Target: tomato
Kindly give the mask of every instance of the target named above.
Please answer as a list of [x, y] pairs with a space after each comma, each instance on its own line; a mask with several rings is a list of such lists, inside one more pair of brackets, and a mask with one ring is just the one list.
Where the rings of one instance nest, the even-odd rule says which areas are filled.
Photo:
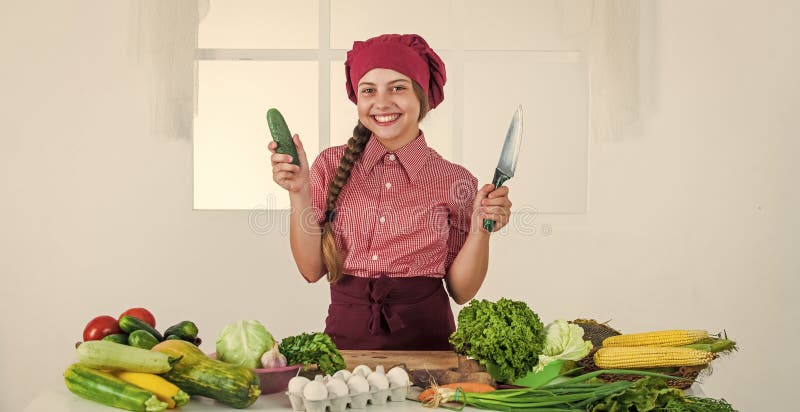
[[119, 327], [117, 319], [111, 316], [105, 315], [96, 317], [87, 323], [83, 332], [83, 337], [84, 341], [99, 340], [110, 334], [123, 333]]
[[155, 318], [151, 312], [144, 308], [130, 308], [121, 314], [118, 319], [120, 319], [124, 316], [131, 316], [143, 321], [148, 324], [155, 329], [156, 323]]

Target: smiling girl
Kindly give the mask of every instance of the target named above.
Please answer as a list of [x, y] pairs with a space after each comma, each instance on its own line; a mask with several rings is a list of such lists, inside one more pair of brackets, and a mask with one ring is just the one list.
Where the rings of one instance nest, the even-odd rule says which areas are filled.
[[327, 274], [332, 294], [325, 329], [340, 349], [452, 350], [447, 338], [456, 329], [448, 295], [460, 305], [475, 297], [487, 273], [490, 234], [482, 228], [482, 219], [496, 220], [495, 231], [508, 224], [511, 206], [507, 187], [494, 188], [490, 183], [477, 190], [477, 180], [467, 169], [446, 160], [428, 146], [419, 124], [428, 111], [441, 104], [446, 76], [444, 63], [421, 36], [389, 34], [355, 42], [345, 61], [346, 86], [349, 97], [357, 106], [359, 120], [347, 144], [323, 150], [310, 168], [299, 136], [293, 136], [301, 165], [292, 165], [290, 156], [276, 153], [277, 143], [269, 142], [274, 181], [289, 192], [291, 205], [290, 228], [291, 249], [299, 271], [308, 282], [316, 282]]

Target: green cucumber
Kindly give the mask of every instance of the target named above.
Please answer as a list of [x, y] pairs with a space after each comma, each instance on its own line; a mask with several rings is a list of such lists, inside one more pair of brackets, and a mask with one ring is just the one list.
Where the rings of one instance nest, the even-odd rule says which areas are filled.
[[128, 343], [128, 334], [124, 333], [121, 333], [117, 334], [112, 334], [105, 336], [102, 340], [115, 342], [121, 344], [127, 345]]
[[193, 342], [197, 336], [199, 332], [197, 325], [190, 321], [182, 321], [177, 324], [170, 327], [163, 334], [168, 337], [171, 335], [175, 335], [181, 339], [188, 341]]
[[148, 332], [152, 335], [159, 341], [163, 341], [164, 339], [163, 335], [156, 330], [145, 322], [139, 319], [132, 316], [127, 315], [120, 318], [118, 323], [120, 328], [126, 333], [130, 334], [137, 330], [144, 330]]
[[163, 354], [144, 349], [103, 340], [83, 342], [76, 350], [79, 362], [83, 365], [92, 368], [112, 371], [117, 370], [160, 374], [169, 371], [180, 358], [171, 358]]
[[128, 344], [131, 346], [144, 349], [149, 350], [159, 342], [153, 335], [145, 330], [141, 329], [140, 330], [136, 330], [129, 335], [128, 340]]
[[297, 151], [290, 132], [286, 123], [281, 113], [276, 108], [270, 108], [266, 114], [268, 124], [273, 140], [278, 143], [277, 151], [278, 153], [292, 155], [292, 163], [299, 166], [299, 161]]
[[165, 410], [168, 404], [159, 400], [154, 394], [135, 385], [128, 383], [108, 372], [97, 370], [78, 364], [72, 364], [64, 373], [65, 384], [69, 390], [79, 396], [105, 405], [132, 411], [159, 412]]

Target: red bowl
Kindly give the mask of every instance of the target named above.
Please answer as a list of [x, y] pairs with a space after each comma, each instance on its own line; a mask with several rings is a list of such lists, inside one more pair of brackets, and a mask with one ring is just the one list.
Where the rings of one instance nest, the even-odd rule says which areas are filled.
[[[252, 369], [256, 374], [259, 377], [260, 383], [261, 394], [268, 394], [286, 391], [288, 388], [288, 383], [293, 377], [297, 376], [302, 365], [298, 364], [284, 367], [272, 368], [256, 368]], [[216, 353], [212, 353], [208, 355], [211, 359], [216, 359]]]

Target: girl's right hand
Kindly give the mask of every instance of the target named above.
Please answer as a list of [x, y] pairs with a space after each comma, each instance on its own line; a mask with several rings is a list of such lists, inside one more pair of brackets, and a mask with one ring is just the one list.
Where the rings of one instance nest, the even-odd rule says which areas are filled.
[[274, 141], [269, 141], [268, 148], [272, 154], [270, 158], [272, 166], [273, 179], [277, 184], [291, 193], [297, 193], [304, 189], [308, 190], [310, 186], [309, 167], [303, 145], [296, 133], [293, 140], [297, 150], [300, 166], [291, 163], [292, 159], [290, 155], [277, 153], [277, 143]]

